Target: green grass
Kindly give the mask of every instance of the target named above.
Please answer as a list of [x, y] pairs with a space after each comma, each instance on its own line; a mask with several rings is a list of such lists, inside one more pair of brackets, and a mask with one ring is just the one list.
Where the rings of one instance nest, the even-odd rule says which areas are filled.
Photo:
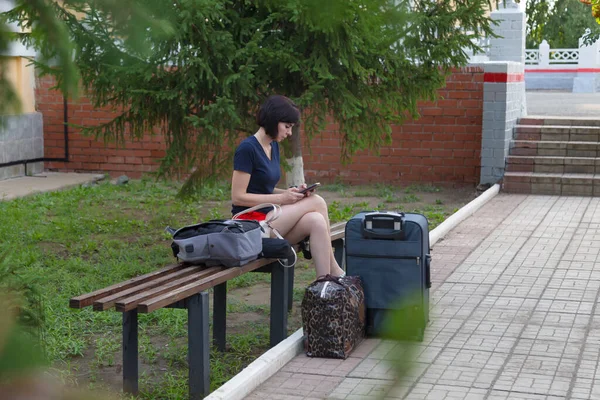
[[[122, 361], [115, 359], [120, 346], [121, 314], [116, 312], [93, 312], [89, 307], [82, 310], [69, 309], [68, 304], [71, 297], [92, 291], [156, 269], [175, 261], [170, 251], [170, 239], [162, 230], [168, 225], [177, 227], [224, 215], [228, 208], [196, 201], [183, 201], [176, 198], [178, 186], [141, 180], [121, 186], [104, 183], [91, 187], [42, 194], [7, 202], [0, 202], [0, 237], [4, 238], [1, 248], [11, 250], [11, 263], [19, 273], [35, 284], [41, 293], [45, 322], [43, 341], [47, 356], [54, 365], [66, 365], [82, 356], [87, 348], [93, 349], [93, 367], [108, 367]], [[174, 338], [187, 336], [187, 316], [184, 310], [169, 309], [139, 316], [140, 330], [146, 333], [140, 336], [140, 355], [145, 362], [154, 363], [160, 355], [147, 336], [159, 335]], [[265, 280], [265, 274], [248, 274], [231, 282], [233, 287]], [[213, 196], [222, 201], [228, 191], [217, 187], [204, 196]], [[166, 387], [179, 374], [174, 372], [157, 386]], [[162, 398], [162, 390], [153, 398]], [[180, 349], [184, 358], [187, 349]], [[186, 368], [181, 366], [182, 375]]]
[[[36, 287], [41, 297], [45, 322], [43, 333], [44, 348], [50, 362], [60, 370], [58, 374], [64, 382], [73, 382], [77, 379], [69, 373], [70, 368], [75, 374], [84, 361], [91, 371], [88, 383], [100, 386], [98, 371], [122, 363], [118, 358], [121, 341], [121, 314], [116, 312], [93, 312], [90, 307], [80, 310], [68, 308], [70, 298], [155, 270], [175, 261], [170, 250], [170, 237], [163, 232], [166, 226], [178, 227], [229, 215], [230, 187], [226, 184], [211, 185], [191, 200], [182, 200], [175, 197], [180, 187], [176, 184], [139, 180], [120, 186], [105, 182], [89, 187], [42, 194], [0, 203], [0, 253], [9, 252], [11, 266], [27, 284]], [[147, 314], [140, 314], [140, 357], [144, 363], [155, 367], [142, 377], [140, 388], [143, 399], [178, 399], [187, 397], [187, 314], [185, 310], [163, 309]], [[228, 348], [226, 352], [211, 351], [211, 390], [215, 389], [268, 349], [268, 323], [246, 323], [237, 329], [240, 334], [228, 334]], [[409, 211], [404, 203], [419, 201], [415, 194], [405, 192], [402, 199], [396, 197], [398, 190], [382, 184], [355, 191], [354, 196], [373, 195], [379, 203], [378, 209], [401, 209]], [[344, 205], [339, 202], [330, 202], [329, 211], [332, 222], [345, 221], [360, 211], [372, 209], [367, 202], [356, 202]], [[314, 279], [313, 265], [301, 259], [296, 269], [295, 303], [301, 301], [306, 284]], [[251, 290], [254, 285], [269, 283], [269, 274], [256, 273], [243, 275], [228, 282], [228, 290]], [[439, 203], [411, 211], [423, 213], [428, 217], [431, 230], [449, 215]], [[228, 304], [229, 313], [253, 312], [267, 317], [270, 307], [231, 300]], [[325, 186], [340, 193], [351, 193], [351, 186], [338, 184]]]
[[351, 204], [346, 205], [342, 205], [339, 201], [332, 201], [328, 206], [328, 210], [331, 223], [334, 223], [342, 221], [346, 221], [359, 212], [363, 210], [368, 207], [368, 203], [364, 202], [359, 202]]
[[442, 190], [438, 187], [431, 185], [421, 185], [413, 184], [404, 188], [405, 193], [408, 194], [416, 192], [427, 193], [436, 193], [441, 191]]
[[350, 186], [346, 184], [339, 182], [340, 183], [335, 183], [331, 184], [321, 185], [320, 189], [332, 192], [336, 192], [339, 193], [344, 196], [349, 192]]
[[417, 196], [413, 194], [408, 194], [404, 196], [399, 200], [403, 203], [413, 203], [421, 201], [421, 199]]

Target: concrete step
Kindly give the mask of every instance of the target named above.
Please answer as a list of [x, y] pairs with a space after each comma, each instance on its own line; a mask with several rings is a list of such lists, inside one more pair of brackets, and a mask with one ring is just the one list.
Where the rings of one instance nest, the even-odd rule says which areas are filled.
[[511, 150], [511, 155], [522, 156], [552, 156], [575, 157], [600, 157], [600, 142], [587, 142], [565, 141], [542, 141], [514, 140]]
[[600, 126], [562, 125], [520, 125], [515, 127], [513, 136], [514, 140], [527, 141], [544, 141], [589, 142], [600, 142]]
[[572, 126], [595, 126], [600, 127], [600, 120], [596, 118], [591, 118], [557, 117], [530, 116], [521, 118], [517, 121], [519, 125], [535, 125]]
[[563, 195], [588, 196], [600, 196], [600, 174], [543, 173], [533, 172], [506, 172], [503, 179], [502, 189], [506, 192], [513, 193], [540, 194]]
[[572, 157], [550, 156], [527, 156], [511, 155], [507, 157], [507, 171], [512, 172], [525, 172], [566, 174], [576, 173], [591, 174], [600, 173], [600, 158], [594, 157]]

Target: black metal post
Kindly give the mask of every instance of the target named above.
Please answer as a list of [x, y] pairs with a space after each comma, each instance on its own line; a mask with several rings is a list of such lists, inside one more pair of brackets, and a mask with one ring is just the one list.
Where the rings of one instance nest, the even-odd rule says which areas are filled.
[[270, 347], [275, 346], [287, 337], [287, 324], [289, 280], [288, 276], [290, 269], [282, 266], [279, 262], [272, 263], [271, 284], [271, 303], [270, 326]]
[[294, 292], [293, 294], [294, 283], [295, 267], [291, 267], [289, 268], [285, 268], [289, 270], [288, 273], [288, 305], [287, 309], [289, 311], [287, 312], [292, 311], [293, 305], [293, 298]]
[[123, 313], [122, 321], [123, 333], [122, 343], [123, 351], [123, 389], [124, 393], [135, 395], [138, 395], [138, 317], [137, 310], [135, 309]]
[[334, 248], [334, 256], [337, 262], [341, 268], [345, 270], [344, 255], [344, 239], [342, 238], [343, 239], [338, 239], [332, 242], [333, 250]]
[[188, 352], [189, 374], [189, 390], [190, 400], [198, 400], [202, 399], [209, 394], [210, 388], [209, 373], [210, 375], [209, 354], [210, 349], [209, 338], [209, 294], [205, 291], [187, 298], [188, 318]]
[[226, 348], [226, 311], [227, 281], [226, 281], [214, 287], [213, 320], [213, 344], [219, 351], [224, 352]]

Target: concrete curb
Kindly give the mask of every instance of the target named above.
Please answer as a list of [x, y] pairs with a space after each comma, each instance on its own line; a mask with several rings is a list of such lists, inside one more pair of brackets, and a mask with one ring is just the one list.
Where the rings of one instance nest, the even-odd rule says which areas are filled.
[[303, 336], [302, 327], [290, 336], [268, 351], [254, 361], [239, 373], [207, 397], [203, 398], [206, 400], [215, 400], [219, 399], [234, 400], [242, 399], [263, 383], [297, 355], [301, 353], [303, 349]]
[[[288, 362], [303, 351], [303, 332], [301, 328], [290, 336], [268, 351], [223, 385], [204, 399], [209, 400], [239, 400], [244, 398], [283, 367]], [[430, 246], [432, 246], [452, 229], [475, 212], [499, 193], [500, 185], [496, 184], [463, 207], [430, 232]]]
[[470, 202], [448, 218], [430, 232], [430, 247], [432, 247], [438, 240], [442, 238], [451, 230], [461, 222], [475, 213], [480, 208], [499, 193], [500, 189], [500, 184], [495, 184], [475, 199]]

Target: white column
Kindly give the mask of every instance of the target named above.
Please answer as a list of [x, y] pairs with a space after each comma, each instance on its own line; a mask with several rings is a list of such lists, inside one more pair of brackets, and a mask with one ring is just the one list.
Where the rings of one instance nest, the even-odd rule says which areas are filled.
[[[525, 64], [526, 26], [525, 1], [517, 3], [513, 0], [504, 0], [499, 6], [499, 8], [491, 13], [491, 18], [499, 23], [492, 28], [499, 37], [490, 39], [490, 61], [511, 62], [516, 62], [521, 64], [523, 69]], [[523, 78], [517, 85], [517, 93], [514, 94], [520, 104], [520, 109], [518, 117], [523, 116], [527, 114], [525, 89], [525, 83]]]
[[547, 41], [543, 40], [539, 47], [539, 65], [542, 66], [549, 66], [550, 64], [550, 55], [549, 57], [550, 51], [550, 47]]
[[490, 61], [512, 61], [519, 62], [524, 64], [525, 60], [526, 19], [526, 15], [520, 4], [514, 3], [514, 0], [508, 0], [496, 10], [491, 13], [491, 18], [499, 23], [492, 28], [499, 37], [490, 39], [491, 44], [490, 57]]
[[[582, 36], [579, 40], [579, 56], [577, 76], [574, 78], [573, 85], [573, 92], [580, 93], [595, 93], [600, 92], [600, 63], [599, 56], [600, 42], [598, 41], [590, 45], [585, 45]], [[589, 33], [591, 29], [587, 28], [585, 35]]]

